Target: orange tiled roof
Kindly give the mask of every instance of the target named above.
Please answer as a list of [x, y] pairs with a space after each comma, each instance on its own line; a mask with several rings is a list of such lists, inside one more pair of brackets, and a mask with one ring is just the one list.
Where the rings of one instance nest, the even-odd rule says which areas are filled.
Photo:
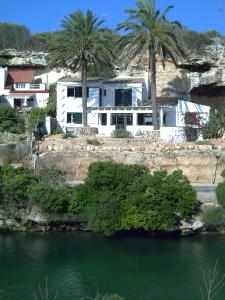
[[10, 88], [12, 84], [17, 83], [31, 83], [33, 80], [35, 73], [35, 71], [33, 70], [16, 70], [14, 71], [9, 71], [7, 75], [6, 84], [5, 88]]

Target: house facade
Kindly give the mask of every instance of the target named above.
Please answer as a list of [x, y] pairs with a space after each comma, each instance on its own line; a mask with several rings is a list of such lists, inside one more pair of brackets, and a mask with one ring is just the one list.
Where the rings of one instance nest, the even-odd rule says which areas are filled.
[[[119, 76], [106, 81], [101, 78], [88, 78], [88, 89], [87, 114], [88, 126], [97, 128], [100, 135], [110, 136], [115, 129], [119, 128], [123, 128], [129, 131], [134, 135], [138, 135], [153, 130], [152, 117], [152, 109], [151, 104], [148, 100], [147, 87], [147, 80], [143, 77], [130, 77]], [[82, 83], [80, 78], [62, 78], [57, 83], [57, 116], [58, 124], [64, 132], [73, 131], [78, 127], [82, 127]], [[209, 113], [210, 107], [182, 100], [181, 98], [173, 96], [168, 97], [164, 96], [157, 98], [158, 104], [158, 124], [165, 139], [177, 133], [180, 129], [184, 127], [184, 117], [185, 113], [190, 112], [201, 114], [206, 120]]]
[[49, 96], [49, 92], [45, 83], [37, 83], [35, 80], [35, 75], [36, 71], [31, 69], [12, 69], [8, 70], [7, 68], [0, 68], [0, 104], [5, 105], [9, 105], [17, 110], [24, 110], [29, 109], [33, 107], [38, 107], [42, 108], [46, 107]]

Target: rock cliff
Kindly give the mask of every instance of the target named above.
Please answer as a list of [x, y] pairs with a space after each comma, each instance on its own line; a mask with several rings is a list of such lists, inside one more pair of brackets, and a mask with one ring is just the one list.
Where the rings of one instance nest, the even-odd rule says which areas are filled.
[[[188, 53], [188, 59], [180, 63], [176, 67], [171, 61], [167, 61], [164, 69], [160, 62], [157, 63], [157, 88], [158, 96], [162, 95], [167, 96], [175, 95], [188, 100], [195, 102], [212, 106], [216, 108], [225, 104], [225, 47], [224, 42], [218, 38], [215, 38], [213, 44], [206, 47], [195, 52]], [[0, 51], [0, 60], [3, 59], [9, 67], [28, 67], [47, 68], [47, 53], [43, 52], [27, 52], [29, 51], [20, 52], [10, 49], [8, 50]], [[143, 76], [144, 69], [137, 71], [135, 63], [132, 64], [127, 72], [130, 75], [134, 75]]]

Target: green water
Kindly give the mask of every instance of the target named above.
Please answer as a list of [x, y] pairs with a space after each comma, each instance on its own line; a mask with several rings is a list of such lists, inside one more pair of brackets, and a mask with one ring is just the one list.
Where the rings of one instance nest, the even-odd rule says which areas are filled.
[[[57, 291], [59, 300], [85, 299], [96, 295], [97, 291], [101, 293], [117, 293], [129, 300], [173, 300], [180, 299], [184, 300], [199, 299], [199, 291], [202, 280], [202, 271], [207, 270], [219, 259], [219, 272], [225, 273], [225, 237], [198, 237], [178, 239], [160, 239], [140, 238], [106, 239], [102, 237], [90, 234], [18, 234], [14, 235], [0, 235], [0, 299], [21, 300], [33, 299], [32, 293], [37, 289], [39, 283], [43, 284], [47, 275], [49, 291]], [[225, 300], [225, 291], [215, 299]]]

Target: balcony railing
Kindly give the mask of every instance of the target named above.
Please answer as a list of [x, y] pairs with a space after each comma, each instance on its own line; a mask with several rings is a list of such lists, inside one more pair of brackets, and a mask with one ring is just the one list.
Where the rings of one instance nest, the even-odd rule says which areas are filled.
[[16, 83], [13, 85], [13, 89], [16, 90], [22, 91], [23, 90], [44, 90], [46, 89], [46, 85], [42, 83], [43, 84], [23, 83]]

